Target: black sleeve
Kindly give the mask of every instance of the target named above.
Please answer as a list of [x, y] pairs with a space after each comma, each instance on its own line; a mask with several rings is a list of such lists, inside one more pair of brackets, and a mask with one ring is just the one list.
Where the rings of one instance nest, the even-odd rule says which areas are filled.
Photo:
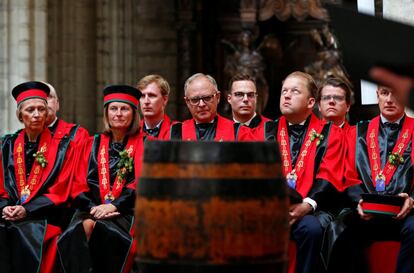
[[317, 204], [318, 209], [321, 210], [335, 212], [344, 206], [343, 204], [341, 196], [334, 186], [329, 182], [323, 179], [316, 179], [313, 184], [308, 194], [308, 197], [314, 200]]
[[88, 192], [82, 192], [77, 196], [73, 202], [74, 207], [83, 211], [85, 211], [89, 212], [92, 207], [96, 206], [98, 205], [94, 203], [91, 198], [88, 197]]
[[135, 200], [135, 190], [125, 187], [124, 187], [120, 196], [113, 201], [112, 204], [116, 207], [119, 212], [123, 213], [127, 213], [131, 212], [132, 209], [133, 211]]
[[23, 205], [26, 211], [27, 215], [34, 215], [47, 214], [47, 211], [51, 210], [55, 208], [55, 204], [48, 198], [44, 196], [39, 196], [34, 198], [27, 203]]

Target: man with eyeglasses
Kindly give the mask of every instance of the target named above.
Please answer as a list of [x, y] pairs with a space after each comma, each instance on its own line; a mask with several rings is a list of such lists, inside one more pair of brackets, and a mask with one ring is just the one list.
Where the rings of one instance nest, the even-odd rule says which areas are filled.
[[[178, 123], [171, 126], [170, 139], [176, 139], [189, 141], [202, 140], [227, 141], [234, 141], [237, 136], [238, 129], [234, 122], [227, 119], [217, 114], [217, 109], [220, 99], [220, 92], [218, 89], [217, 84], [213, 77], [198, 72], [187, 79], [184, 86], [185, 97], [184, 98], [187, 106], [193, 118], [180, 123]], [[240, 130], [242, 131], [249, 128], [241, 128]]]
[[346, 116], [350, 108], [351, 102], [351, 89], [347, 83], [343, 80], [339, 78], [334, 78], [332, 77], [325, 80], [322, 84], [319, 90], [319, 101], [318, 105], [320, 113], [324, 120], [333, 122], [336, 125], [344, 129], [348, 129], [349, 125], [346, 119]]
[[236, 74], [230, 79], [228, 87], [229, 89], [229, 93], [227, 96], [227, 102], [231, 105], [232, 111], [233, 121], [239, 124], [244, 125], [250, 128], [255, 128], [259, 126], [264, 126], [264, 122], [269, 121], [269, 119], [257, 114], [256, 111], [257, 96], [256, 83], [254, 78], [247, 74]]
[[[349, 129], [346, 138], [347, 152], [345, 170], [345, 192], [350, 202], [348, 207], [352, 208], [345, 213], [332, 224], [337, 227], [331, 230], [337, 239], [331, 257], [332, 272], [355, 272], [360, 268], [367, 268], [364, 252], [365, 247], [375, 241], [392, 240], [400, 241], [401, 245], [395, 272], [414, 272], [414, 217], [412, 209], [414, 201], [413, 180], [413, 137], [414, 119], [405, 115], [406, 98], [402, 95], [385, 86], [379, 86], [377, 90], [377, 96], [380, 114], [370, 121], [360, 122]], [[387, 206], [380, 202], [365, 203], [360, 195], [364, 193], [383, 195], [400, 196], [404, 204], [400, 207]], [[394, 217], [384, 215], [395, 213]], [[343, 230], [342, 234], [338, 234], [337, 230]], [[347, 259], [342, 258], [347, 254]]]
[[57, 112], [59, 111], [60, 107], [59, 99], [56, 91], [54, 87], [50, 84], [45, 82], [46, 85], [48, 85], [50, 92], [47, 99], [48, 109], [48, 113], [46, 123], [55, 138], [62, 139], [65, 135], [72, 139], [75, 143], [79, 143], [85, 140], [89, 137], [88, 131], [84, 128], [77, 124], [68, 123], [61, 119], [57, 117]]
[[291, 237], [296, 243], [296, 272], [320, 272], [321, 266], [320, 253], [324, 228], [333, 219], [329, 212], [336, 212], [335, 199], [341, 189], [343, 170], [343, 141], [341, 129], [317, 118], [312, 112], [316, 100], [317, 86], [312, 76], [303, 72], [297, 71], [288, 75], [282, 84], [280, 103], [280, 109], [283, 116], [274, 121], [266, 122], [264, 128], [255, 129], [255, 135], [260, 139], [278, 142], [282, 161], [282, 170], [291, 193], [298, 193], [300, 197], [298, 203], [292, 204], [289, 209], [291, 232]]
[[137, 89], [141, 91], [142, 95], [140, 99], [140, 107], [143, 115], [143, 119], [141, 122], [141, 126], [146, 134], [150, 135], [155, 138], [164, 139], [169, 137], [170, 127], [172, 123], [171, 119], [165, 113], [165, 109], [167, 105], [170, 91], [170, 87], [167, 81], [161, 75], [151, 74], [153, 75], [148, 75], [140, 79], [137, 85]]

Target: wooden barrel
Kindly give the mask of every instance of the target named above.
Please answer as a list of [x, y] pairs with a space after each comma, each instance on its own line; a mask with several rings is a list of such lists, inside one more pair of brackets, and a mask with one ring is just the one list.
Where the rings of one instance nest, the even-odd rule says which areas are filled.
[[252, 142], [248, 143], [220, 142], [167, 142], [151, 141], [146, 143], [142, 175], [138, 183], [136, 205], [136, 225], [137, 265], [140, 272], [189, 272], [235, 272], [239, 273], [248, 272], [256, 273], [285, 272], [287, 265], [287, 253], [289, 238], [287, 189], [282, 175], [277, 143]]

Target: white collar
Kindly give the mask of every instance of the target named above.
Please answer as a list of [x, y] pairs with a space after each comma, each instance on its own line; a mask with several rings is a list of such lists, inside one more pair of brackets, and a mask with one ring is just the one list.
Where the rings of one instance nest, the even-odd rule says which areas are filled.
[[239, 121], [235, 118], [233, 116], [233, 120], [235, 123], [239, 123], [246, 126], [249, 126], [252, 120], [257, 116], [256, 112], [254, 112], [254, 114], [248, 121], [243, 123], [244, 122]]
[[400, 118], [393, 122], [391, 122], [385, 118], [381, 113], [380, 115], [381, 121], [384, 125], [386, 122], [393, 123], [395, 123], [399, 125], [401, 121], [404, 116], [403, 114]]
[[149, 129], [160, 128], [161, 124], [163, 121], [163, 119], [161, 119], [155, 127], [151, 128], [149, 128], [148, 124], [144, 121], [145, 125], [145, 128], [148, 129]]
[[47, 126], [49, 127], [53, 127], [56, 122], [57, 122], [58, 118], [56, 116], [54, 120], [54, 121]]

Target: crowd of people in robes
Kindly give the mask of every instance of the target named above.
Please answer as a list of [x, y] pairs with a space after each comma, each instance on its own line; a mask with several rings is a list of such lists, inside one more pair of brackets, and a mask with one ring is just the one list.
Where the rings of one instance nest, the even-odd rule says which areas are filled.
[[[351, 103], [351, 88], [346, 80], [339, 78], [329, 78], [318, 87], [310, 74], [295, 70], [284, 79], [280, 93], [280, 116], [275, 121], [256, 113], [257, 92], [255, 79], [246, 74], [236, 74], [230, 81], [226, 92], [220, 92], [215, 79], [209, 75], [198, 73], [188, 78], [184, 86], [184, 100], [192, 118], [181, 122], [170, 119], [166, 112], [170, 90], [168, 82], [160, 75], [148, 75], [139, 80], [136, 87], [125, 85], [109, 85], [103, 91], [103, 132], [90, 136], [86, 129], [58, 118], [59, 100], [55, 89], [48, 83], [34, 81], [18, 84], [11, 92], [17, 103], [16, 115], [22, 124], [22, 129], [2, 137], [0, 144], [0, 207], [2, 214], [0, 222], [0, 271], [5, 273], [60, 272], [71, 273], [96, 272], [121, 273], [137, 270], [132, 259], [135, 253], [134, 222], [135, 189], [140, 177], [145, 143], [153, 140], [210, 141], [277, 141], [280, 150], [281, 170], [291, 194], [300, 197], [291, 202], [289, 210], [289, 223], [292, 243], [296, 246], [294, 272], [368, 272], [368, 261], [363, 251], [373, 242], [380, 240], [395, 240], [401, 243], [395, 272], [414, 272], [413, 159], [414, 120], [405, 114], [406, 93], [396, 91], [395, 86], [379, 85], [377, 91], [379, 115], [370, 121], [361, 121], [352, 127], [346, 119]], [[386, 207], [368, 208], [362, 194], [392, 195], [401, 197], [402, 204], [397, 210]], [[226, 99], [232, 110], [232, 119], [227, 119], [218, 113], [219, 99]]]

